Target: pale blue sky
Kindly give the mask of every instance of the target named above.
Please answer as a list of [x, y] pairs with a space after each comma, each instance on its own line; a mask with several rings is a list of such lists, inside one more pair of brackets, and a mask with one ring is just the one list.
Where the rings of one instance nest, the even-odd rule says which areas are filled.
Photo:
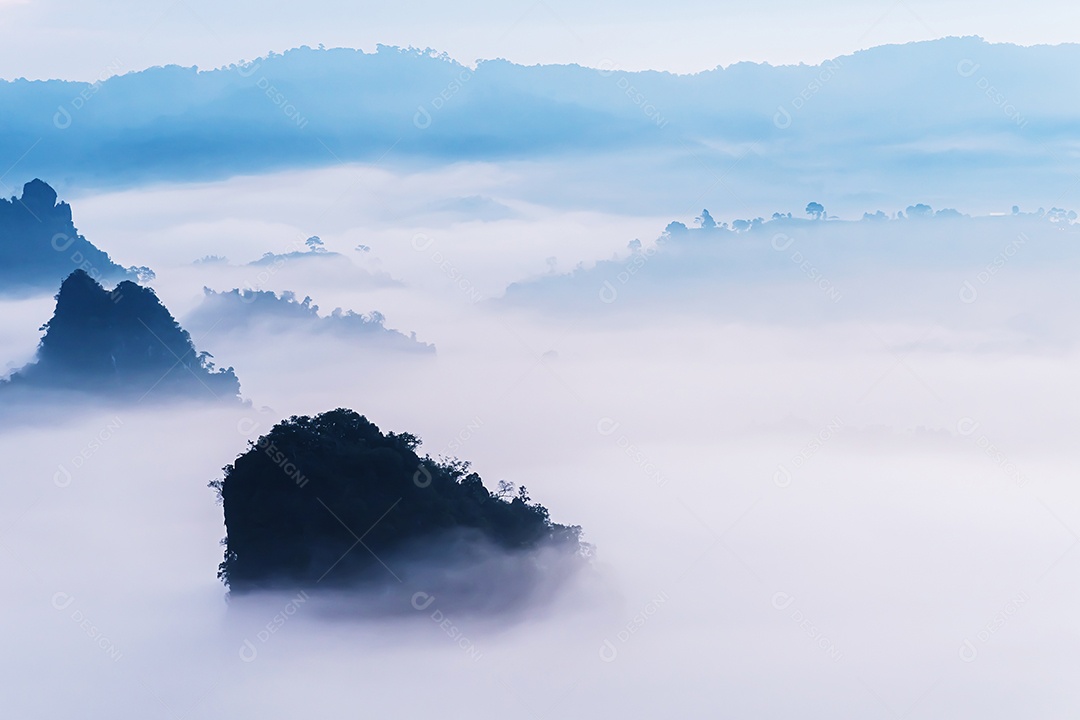
[[213, 67], [305, 44], [373, 49], [376, 43], [437, 48], [468, 64], [479, 58], [503, 57], [523, 64], [548, 63], [613, 64], [625, 69], [664, 69], [687, 73], [743, 60], [779, 63], [816, 62], [866, 47], [953, 35], [980, 35], [991, 41], [1027, 44], [1071, 42], [1080, 39], [1080, 7], [1049, 0], [1030, 0], [1026, 3], [967, 0], [887, 0], [804, 3], [791, 0], [726, 1], [682, 0], [664, 3], [604, 0], [583, 4], [566, 0], [476, 0], [465, 5], [433, 2], [385, 3], [314, 0], [270, 6], [250, 0], [224, 3], [211, 0], [150, 0], [146, 2], [51, 0], [0, 0], [0, 77], [87, 79], [168, 63]]

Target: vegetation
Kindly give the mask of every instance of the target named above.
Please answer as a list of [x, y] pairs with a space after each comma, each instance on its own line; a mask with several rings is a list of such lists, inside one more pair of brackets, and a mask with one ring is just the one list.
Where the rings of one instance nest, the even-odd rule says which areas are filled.
[[385, 326], [385, 317], [378, 311], [363, 314], [336, 308], [328, 315], [320, 315], [318, 306], [308, 296], [299, 301], [293, 292], [285, 291], [280, 294], [270, 291], [246, 289], [236, 289], [226, 292], [217, 292], [205, 287], [203, 302], [185, 319], [188, 326], [195, 330], [202, 329], [228, 333], [257, 329], [276, 333], [291, 332], [305, 332], [327, 335], [340, 339], [360, 339], [370, 345], [409, 352], [434, 353], [435, 346], [418, 341], [414, 333], [407, 335]]
[[107, 291], [84, 270], [76, 270], [63, 282], [57, 295], [54, 316], [42, 327], [46, 332], [41, 341], [34, 361], [13, 374], [9, 386], [75, 390], [86, 393], [136, 397], [177, 395], [238, 402], [240, 386], [232, 368], [216, 369], [209, 353], [197, 352], [188, 333], [182, 329], [152, 290], [129, 281], [120, 282], [112, 291]]
[[387, 573], [383, 564], [403, 555], [454, 560], [446, 554], [467, 552], [467, 546], [485, 543], [510, 552], [553, 547], [573, 555], [587, 554], [580, 527], [553, 523], [545, 506], [532, 502], [526, 489], [501, 482], [498, 492], [491, 493], [467, 463], [457, 460], [437, 461], [417, 455], [420, 439], [407, 433], [386, 433], [353, 410], [341, 408], [312, 417], [298, 415], [277, 424], [225, 469], [223, 479], [211, 483], [223, 503], [227, 532], [224, 561], [219, 565], [219, 577], [235, 592], [282, 585], [348, 585]]
[[20, 198], [0, 199], [0, 292], [55, 286], [78, 267], [95, 279], [112, 282], [124, 279], [145, 280], [153, 278], [153, 272], [145, 267], [122, 268], [80, 234], [73, 223], [71, 207], [67, 203], [58, 202], [55, 190], [38, 178], [25, 184]]

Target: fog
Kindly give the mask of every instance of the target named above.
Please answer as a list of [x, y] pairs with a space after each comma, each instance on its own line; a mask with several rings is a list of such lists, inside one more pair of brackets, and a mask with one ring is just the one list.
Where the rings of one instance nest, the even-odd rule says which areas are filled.
[[[998, 718], [1075, 716], [1077, 532], [1077, 365], [1072, 225], [1025, 224], [1030, 242], [980, 281], [1015, 232], [964, 220], [949, 224], [824, 223], [794, 233], [796, 245], [841, 294], [828, 298], [768, 229], [705, 248], [656, 239], [674, 217], [631, 217], [566, 209], [519, 185], [504, 191], [505, 167], [465, 165], [430, 173], [400, 174], [368, 167], [282, 173], [204, 184], [162, 185], [72, 199], [78, 229], [121, 264], [150, 265], [158, 274], [152, 286], [180, 322], [200, 305], [204, 288], [292, 291], [321, 305], [384, 314], [387, 325], [437, 347], [433, 356], [314, 333], [192, 333], [196, 346], [236, 371], [249, 406], [48, 404], [46, 421], [7, 421], [0, 434], [7, 498], [0, 508], [5, 636], [3, 705], [12, 717], [88, 716], [201, 718], [358, 715], [480, 717]], [[557, 522], [580, 524], [596, 550], [593, 566], [510, 614], [471, 612], [419, 583], [383, 614], [374, 595], [342, 600], [311, 589], [227, 600], [215, 573], [225, 530], [209, 481], [278, 419], [338, 407], [354, 408], [385, 430], [418, 434], [426, 453], [469, 459], [491, 489], [501, 478], [526, 486]], [[52, 303], [46, 296], [2, 303], [0, 336], [9, 368], [27, 362]], [[262, 254], [298, 252], [312, 234], [342, 256], [251, 266]], [[649, 257], [612, 303], [600, 299], [601, 285], [632, 263], [634, 238]], [[947, 241], [954, 250], [931, 267], [911, 257]], [[192, 265], [205, 255], [226, 256], [228, 263]], [[966, 280], [979, 289], [972, 302], [960, 295]], [[477, 220], [477, 208], [509, 208]]]

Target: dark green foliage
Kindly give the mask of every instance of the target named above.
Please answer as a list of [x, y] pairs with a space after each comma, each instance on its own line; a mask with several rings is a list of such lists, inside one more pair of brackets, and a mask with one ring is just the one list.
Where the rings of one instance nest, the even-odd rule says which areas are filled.
[[56, 298], [57, 302], [53, 317], [42, 329], [47, 331], [40, 343], [35, 361], [15, 373], [10, 380], [11, 386], [69, 389], [92, 393], [133, 396], [182, 394], [188, 397], [234, 401], [238, 399], [239, 383], [232, 368], [216, 370], [208, 353], [197, 353], [187, 332], [180, 327], [152, 290], [129, 281], [120, 282], [113, 291], [107, 291], [84, 271], [78, 269], [64, 281]]
[[483, 542], [511, 552], [554, 546], [572, 555], [585, 552], [578, 527], [552, 523], [547, 508], [532, 502], [523, 486], [511, 500], [491, 494], [467, 463], [455, 460], [439, 462], [416, 454], [420, 442], [414, 435], [385, 433], [362, 416], [348, 409], [338, 409], [312, 417], [295, 416], [278, 424], [224, 470], [224, 479], [213, 483], [223, 502], [227, 532], [225, 558], [218, 575], [234, 592], [279, 585], [341, 585], [389, 574], [380, 561], [392, 563], [401, 554], [454, 561], [461, 537]]

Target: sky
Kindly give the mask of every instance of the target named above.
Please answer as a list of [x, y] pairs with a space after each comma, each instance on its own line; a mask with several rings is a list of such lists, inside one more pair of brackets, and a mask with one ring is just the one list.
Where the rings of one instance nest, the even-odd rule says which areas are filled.
[[628, 70], [652, 69], [689, 73], [746, 60], [776, 64], [813, 63], [869, 47], [951, 36], [980, 35], [990, 41], [1032, 45], [1074, 41], [1080, 8], [1051, 0], [1026, 2], [1021, 13], [1014, 2], [884, 0], [805, 3], [792, 0], [768, 0], [752, 3], [689, 1], [658, 3], [648, 1], [577, 3], [564, 0], [478, 1], [467, 5], [435, 2], [385, 3], [320, 0], [269, 7], [253, 1], [222, 3], [205, 0], [158, 0], [139, 4], [114, 0], [84, 3], [73, 0], [0, 0], [0, 78], [50, 78], [87, 80], [169, 63], [215, 67], [303, 45], [373, 49], [378, 44], [435, 48], [469, 65], [478, 59], [504, 58], [522, 64], [576, 63], [593, 67], [614, 66]]
[[[963, 43], [927, 54], [879, 53], [880, 64], [851, 62], [825, 85], [818, 68], [779, 74], [794, 87], [757, 83], [732, 102], [776, 141], [750, 154], [718, 142], [682, 156], [612, 149], [517, 158], [455, 156], [255, 167], [220, 152], [225, 171], [203, 176], [149, 172], [112, 185], [66, 171], [114, 158], [151, 171], [163, 145], [190, 163], [175, 125], [200, 128], [199, 115], [173, 115], [169, 83], [151, 103], [138, 87], [192, 73], [154, 73], [127, 79], [131, 103], [108, 104], [106, 91], [76, 108], [69, 88], [6, 86], [30, 123], [14, 145], [3, 185], [30, 179], [34, 152], [54, 151], [53, 181], [81, 233], [121, 264], [153, 267], [155, 293], [183, 325], [197, 313], [207, 288], [292, 291], [322, 307], [384, 313], [386, 325], [438, 348], [427, 355], [254, 322], [244, 334], [191, 325], [194, 344], [237, 373], [247, 406], [207, 406], [193, 397], [169, 406], [42, 398], [25, 415], [0, 407], [0, 568], [6, 588], [0, 599], [0, 704], [11, 717], [218, 718], [361, 716], [507, 718], [1001, 719], [1078, 717], [1080, 505], [1077, 398], [1080, 388], [1079, 223], [1036, 207], [1077, 207], [1072, 125], [1077, 116], [1068, 49], [1020, 55]], [[351, 3], [47, 2], [0, 0], [0, 77], [91, 79], [163, 63], [222, 65], [297, 46], [429, 45], [467, 63], [477, 58], [690, 72], [744, 60], [805, 63], [882, 44], [977, 33], [994, 42], [1065, 42], [1080, 10], [1046, 2], [641, 3], [477, 2], [466, 7]], [[315, 588], [229, 599], [215, 575], [226, 527], [209, 483], [279, 419], [351, 407], [385, 430], [418, 434], [427, 453], [467, 459], [491, 489], [502, 479], [524, 485], [558, 522], [581, 525], [597, 552], [592, 566], [515, 618], [441, 612], [440, 605], [341, 619]], [[56, 302], [53, 287], [0, 300], [0, 375], [29, 361]], [[440, 96], [385, 75], [390, 120], [414, 136], [453, 134], [453, 104], [427, 129], [414, 121], [416, 104]], [[570, 89], [639, 117], [617, 74], [514, 71], [558, 97], [557, 78], [589, 76]], [[276, 137], [323, 137], [317, 118], [299, 129], [267, 95], [249, 94]], [[690, 103], [657, 133], [677, 147], [711, 117]], [[673, 220], [693, 226], [704, 205], [720, 224], [793, 212], [741, 232], [666, 229]], [[336, 256], [252, 267], [263, 253], [288, 253], [316, 234]], [[274, 63], [218, 74], [222, 82], [260, 87]], [[918, 217], [910, 202], [977, 215]], [[483, 103], [461, 106], [512, 125], [515, 117]], [[257, 150], [283, 146], [237, 122]], [[344, 600], [365, 611], [387, 600], [357, 593]], [[820, 199], [831, 217], [810, 220], [802, 208]], [[916, 73], [888, 58], [931, 57]], [[98, 142], [118, 127], [131, 147]], [[69, 123], [54, 121], [57, 103], [72, 109]]]

